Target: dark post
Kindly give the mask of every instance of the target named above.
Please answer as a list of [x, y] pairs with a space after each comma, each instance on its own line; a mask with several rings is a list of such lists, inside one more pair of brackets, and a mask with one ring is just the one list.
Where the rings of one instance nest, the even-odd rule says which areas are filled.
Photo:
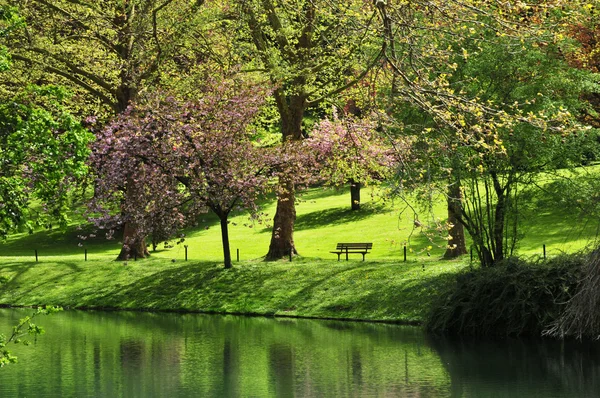
[[543, 256], [545, 260], [546, 258], [546, 246], [547, 245], [543, 244]]
[[236, 254], [237, 262], [241, 261], [240, 260], [240, 254], [239, 256], [240, 252], [239, 249], [240, 248], [236, 249]]
[[37, 263], [38, 261], [38, 252], [36, 248], [35, 250], [35, 257]]
[[84, 249], [84, 261], [87, 261], [87, 249]]
[[289, 255], [289, 261], [292, 262], [293, 248], [290, 248]]
[[473, 259], [473, 247], [471, 247], [470, 250], [470, 260], [472, 263]]
[[184, 245], [185, 251], [185, 261], [189, 260], [188, 259], [188, 245]]
[[407, 260], [407, 248], [405, 244], [403, 250], [404, 258], [404, 262], [408, 261]]

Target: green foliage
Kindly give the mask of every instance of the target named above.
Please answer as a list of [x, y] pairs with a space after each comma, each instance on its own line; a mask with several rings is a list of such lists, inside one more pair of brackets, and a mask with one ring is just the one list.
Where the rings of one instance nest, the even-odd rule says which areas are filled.
[[[70, 196], [74, 189], [87, 175], [86, 163], [89, 152], [87, 146], [93, 137], [62, 105], [67, 93], [61, 87], [49, 86], [40, 87], [30, 86], [9, 101], [0, 104], [0, 163], [2, 170], [0, 177], [0, 238], [4, 238], [22, 226], [30, 230], [37, 226], [54, 222], [65, 226], [68, 222], [66, 215], [70, 205]], [[41, 205], [41, 211], [32, 211], [32, 201], [38, 201]]]
[[426, 321], [427, 329], [433, 332], [466, 335], [539, 335], [550, 323], [558, 318], [564, 305], [575, 292], [585, 255], [564, 255], [544, 262], [530, 263], [513, 257], [505, 260], [496, 267], [464, 271], [456, 275], [456, 283], [439, 294]]
[[[15, 8], [4, 5], [0, 5], [0, 39], [4, 39], [14, 30], [23, 25], [23, 19], [20, 18]], [[4, 45], [0, 45], [0, 72], [8, 71], [11, 65], [11, 59], [9, 51]]]
[[39, 307], [32, 314], [21, 319], [18, 324], [14, 326], [12, 332], [8, 338], [4, 335], [0, 333], [0, 368], [1, 368], [9, 364], [13, 364], [17, 362], [17, 357], [13, 356], [6, 348], [9, 343], [29, 345], [30, 341], [23, 337], [28, 336], [35, 336], [43, 334], [45, 332], [43, 328], [32, 322], [34, 318], [40, 315], [47, 315], [63, 310], [59, 307], [46, 306], [44, 307]]

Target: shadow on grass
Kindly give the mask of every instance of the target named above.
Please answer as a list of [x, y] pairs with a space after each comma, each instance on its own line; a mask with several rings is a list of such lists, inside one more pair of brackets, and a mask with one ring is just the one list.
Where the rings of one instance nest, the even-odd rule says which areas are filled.
[[[67, 276], [80, 273], [83, 271], [77, 264], [69, 262], [60, 262], [59, 265], [65, 267], [69, 270], [51, 278], [40, 278], [39, 283], [33, 284], [28, 281], [21, 281], [28, 271], [36, 267], [37, 263], [33, 262], [15, 262], [0, 267], [0, 274], [8, 272], [14, 275], [0, 286], [0, 291], [14, 291], [13, 297], [17, 300], [28, 297], [33, 291], [40, 288], [45, 289], [52, 289], [57, 284], [61, 282]], [[53, 304], [51, 303], [43, 303], [32, 303], [36, 305]], [[26, 285], [28, 287], [23, 289]]]
[[[83, 253], [84, 248], [92, 249], [96, 251], [104, 251], [113, 250], [119, 247], [115, 240], [106, 240], [105, 235], [106, 231], [99, 231], [91, 225], [80, 227], [73, 225], [65, 228], [48, 230], [43, 230], [37, 231], [32, 234], [21, 234], [10, 237], [6, 242], [0, 242], [0, 255], [21, 256], [30, 256], [36, 249], [47, 254], [64, 255], [75, 254], [79, 252]], [[79, 243], [83, 243], [83, 247], [78, 247]], [[82, 239], [78, 236], [83, 236], [87, 239]], [[93, 237], [88, 237], [91, 235], [96, 235]]]
[[322, 210], [300, 215], [297, 218], [295, 224], [294, 229], [298, 231], [303, 230], [307, 230], [329, 226], [351, 223], [363, 220], [373, 216], [384, 209], [384, 205], [367, 205], [369, 206], [364, 206], [359, 210], [354, 211], [347, 207], [341, 208], [341, 207]]

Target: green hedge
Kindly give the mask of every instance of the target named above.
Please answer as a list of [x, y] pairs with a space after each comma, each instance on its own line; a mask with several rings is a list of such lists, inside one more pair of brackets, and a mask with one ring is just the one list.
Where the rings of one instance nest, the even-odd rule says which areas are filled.
[[576, 290], [584, 258], [583, 254], [557, 257], [547, 261], [529, 262], [516, 258], [511, 258], [494, 267], [473, 269], [459, 273], [456, 277], [456, 283], [445, 291], [435, 300], [426, 322], [426, 327], [430, 332], [442, 334], [479, 335], [539, 335], [554, 320], [558, 317], [565, 304]]

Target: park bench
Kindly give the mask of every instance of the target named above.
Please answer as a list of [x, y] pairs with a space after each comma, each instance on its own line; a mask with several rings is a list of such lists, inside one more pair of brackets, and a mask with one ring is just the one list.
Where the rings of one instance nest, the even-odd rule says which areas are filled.
[[348, 262], [348, 254], [362, 254], [363, 258], [363, 262], [365, 260], [365, 256], [372, 248], [373, 243], [338, 243], [335, 251], [331, 251], [331, 253], [335, 253], [338, 257], [338, 261], [340, 261], [340, 255], [346, 253], [346, 259]]

